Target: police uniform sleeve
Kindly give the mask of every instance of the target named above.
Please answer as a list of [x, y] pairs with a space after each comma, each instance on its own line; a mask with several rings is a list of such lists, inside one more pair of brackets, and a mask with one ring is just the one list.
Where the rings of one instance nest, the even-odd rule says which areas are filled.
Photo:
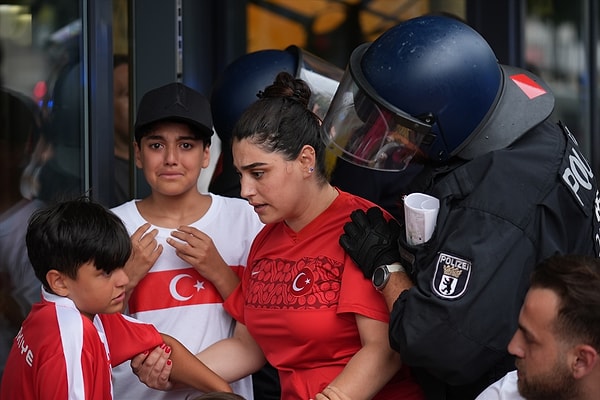
[[[543, 259], [555, 253], [597, 254], [598, 213], [594, 211], [597, 197], [596, 185], [590, 169], [582, 167], [584, 161], [572, 139], [553, 124], [545, 123], [504, 151], [469, 163], [469, 169], [457, 171], [447, 182], [460, 182], [459, 186], [446, 191], [439, 183], [433, 194], [440, 198], [441, 204], [436, 231], [431, 241], [415, 250], [415, 286], [401, 295], [394, 304], [390, 321], [390, 343], [401, 353], [404, 363], [414, 367], [421, 367], [436, 377], [451, 385], [469, 384], [494, 371], [509, 356], [506, 347], [517, 327], [519, 311], [529, 284], [530, 272]], [[573, 184], [576, 167], [579, 171], [578, 185]]]
[[[506, 356], [506, 346], [516, 328], [518, 310], [526, 290], [529, 271], [524, 265], [533, 265], [533, 257], [524, 263], [523, 259], [529, 254], [534, 254], [533, 245], [513, 226], [492, 216], [471, 211], [469, 216], [460, 211], [447, 222], [456, 227], [457, 219], [469, 218], [477, 229], [480, 238], [495, 237], [494, 246], [490, 246], [487, 240], [479, 240], [454, 232], [446, 237], [443, 248], [431, 256], [428, 262], [416, 276], [417, 285], [401, 295], [394, 305], [390, 321], [390, 339], [392, 346], [401, 353], [403, 361], [411, 367], [422, 367], [438, 378], [450, 384], [459, 385], [471, 383]], [[502, 249], [512, 249], [508, 253]]]

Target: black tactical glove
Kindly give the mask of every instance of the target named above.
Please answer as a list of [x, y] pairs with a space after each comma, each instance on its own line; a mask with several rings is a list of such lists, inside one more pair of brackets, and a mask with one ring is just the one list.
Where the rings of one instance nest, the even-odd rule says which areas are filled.
[[371, 207], [366, 213], [362, 210], [356, 210], [351, 213], [351, 222], [346, 223], [344, 227], [344, 234], [340, 236], [339, 243], [360, 268], [367, 279], [371, 279], [374, 271], [378, 266], [401, 261], [398, 245], [398, 239], [401, 232], [400, 225], [393, 219], [386, 221], [380, 208], [376, 207]]

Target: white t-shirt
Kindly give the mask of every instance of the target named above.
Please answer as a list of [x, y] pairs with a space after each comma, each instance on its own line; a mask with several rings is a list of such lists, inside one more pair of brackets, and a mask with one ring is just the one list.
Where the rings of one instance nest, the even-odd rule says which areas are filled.
[[[174, 230], [153, 226], [149, 229], [158, 229], [157, 242], [163, 246], [163, 252], [149, 272], [133, 291], [129, 303], [129, 314], [142, 321], [154, 324], [160, 332], [168, 334], [176, 338], [195, 354], [217, 341], [231, 336], [235, 322], [222, 306], [222, 300], [214, 286], [175, 254], [175, 249], [165, 241]], [[250, 205], [245, 200], [210, 194], [213, 202], [203, 217], [190, 225], [210, 236], [221, 256], [232, 268], [245, 267], [250, 246], [254, 238], [263, 225]], [[198, 391], [185, 389], [162, 392], [147, 388], [132, 372], [128, 362], [113, 369], [115, 398], [121, 400], [157, 399], [170, 400], [198, 397]], [[146, 222], [139, 212], [134, 200], [112, 209], [123, 221], [130, 235], [140, 226]], [[231, 384], [233, 390], [247, 399], [253, 399], [251, 376]]]
[[484, 390], [475, 400], [525, 400], [519, 393], [517, 383], [518, 378], [516, 370], [508, 373], [506, 375]]

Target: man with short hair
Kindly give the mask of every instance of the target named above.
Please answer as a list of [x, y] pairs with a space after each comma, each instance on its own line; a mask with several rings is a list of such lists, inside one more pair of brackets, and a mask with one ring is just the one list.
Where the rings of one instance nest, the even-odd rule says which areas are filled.
[[544, 260], [533, 273], [531, 284], [520, 313], [518, 328], [508, 346], [509, 352], [516, 357], [517, 370], [509, 373], [484, 391], [476, 400], [550, 399], [555, 400], [570, 399], [574, 400], [597, 399], [600, 393], [600, 282], [600, 259], [584, 256], [556, 256]]

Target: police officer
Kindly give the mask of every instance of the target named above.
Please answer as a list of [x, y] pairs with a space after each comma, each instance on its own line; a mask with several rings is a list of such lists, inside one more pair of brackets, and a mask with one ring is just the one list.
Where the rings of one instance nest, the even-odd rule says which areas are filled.
[[423, 167], [406, 192], [423, 192], [439, 199], [440, 206], [433, 237], [421, 245], [408, 245], [403, 227], [394, 221], [386, 222], [376, 210], [354, 211], [339, 242], [386, 299], [390, 310], [390, 343], [418, 375], [429, 399], [470, 399], [515, 366], [506, 349], [517, 323], [532, 267], [553, 253], [599, 254], [598, 194], [594, 174], [567, 127], [550, 119], [555, 101], [547, 84], [526, 70], [499, 64], [491, 48], [478, 33], [460, 21], [444, 16], [421, 16], [391, 28], [374, 41], [355, 48], [323, 124], [323, 138], [340, 157], [367, 168], [397, 171], [417, 163]]

